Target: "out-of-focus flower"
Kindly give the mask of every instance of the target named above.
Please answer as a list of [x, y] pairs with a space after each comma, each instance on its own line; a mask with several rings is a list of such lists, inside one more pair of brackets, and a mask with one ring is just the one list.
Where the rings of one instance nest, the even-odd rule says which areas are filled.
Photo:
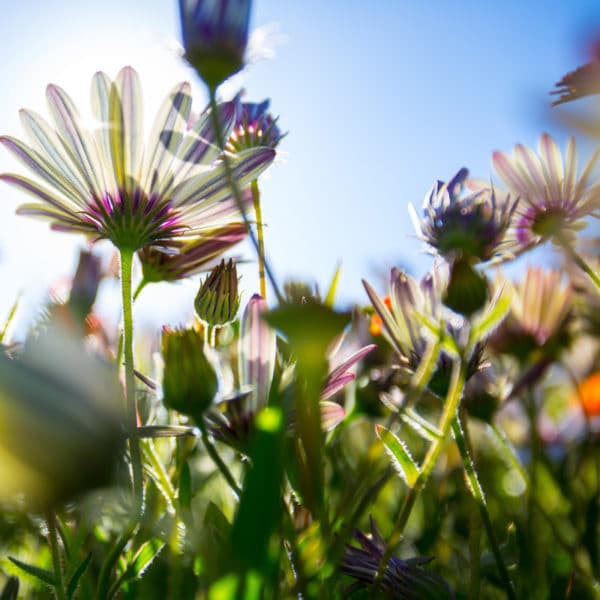
[[224, 253], [243, 240], [247, 234], [246, 226], [242, 223], [231, 223], [217, 229], [206, 231], [194, 239], [176, 241], [170, 244], [169, 248], [147, 247], [139, 251], [138, 255], [142, 268], [143, 277], [146, 282], [177, 281], [211, 269], [215, 266], [215, 261]]
[[[211, 423], [211, 431], [215, 437], [242, 451], [246, 448], [256, 414], [268, 404], [276, 360], [276, 333], [262, 317], [268, 310], [266, 301], [258, 295], [254, 295], [247, 305], [242, 318], [238, 355], [238, 374], [240, 393], [219, 403], [207, 417]], [[321, 397], [321, 422], [324, 429], [330, 429], [340, 423], [346, 413], [338, 403], [326, 401], [346, 386], [355, 377], [351, 369], [375, 346], [369, 345], [342, 359], [340, 363], [331, 369], [323, 386]]]
[[226, 149], [233, 154], [247, 149], [265, 146], [275, 149], [285, 134], [282, 134], [277, 125], [277, 118], [274, 119], [268, 111], [270, 100], [267, 99], [260, 103], [242, 103], [237, 119], [227, 142]]
[[213, 327], [220, 327], [232, 321], [236, 318], [240, 303], [240, 297], [238, 293], [238, 277], [235, 263], [231, 259], [226, 263], [223, 259], [210, 273], [202, 283], [196, 297], [194, 304], [197, 315], [203, 322]]
[[250, 0], [180, 0], [179, 4], [185, 57], [208, 86], [214, 89], [226, 79], [240, 70], [244, 64], [244, 56], [248, 41], [249, 21], [251, 4]]
[[[187, 128], [191, 104], [189, 83], [178, 84], [165, 100], [157, 115], [148, 143], [143, 149], [141, 91], [138, 75], [131, 67], [124, 67], [113, 81], [101, 71], [92, 79], [92, 105], [99, 127], [92, 132], [84, 128], [79, 113], [69, 96], [58, 86], [48, 85], [47, 95], [56, 130], [37, 114], [25, 110], [21, 111], [22, 122], [31, 142], [31, 146], [9, 136], [0, 137], [0, 142], [33, 171], [43, 184], [17, 174], [1, 174], [0, 178], [35, 196], [39, 202], [22, 205], [17, 212], [49, 219], [54, 229], [77, 232], [111, 240], [117, 248], [132, 251], [151, 245], [168, 245], [174, 238], [195, 236], [198, 230], [217, 228], [229, 222], [239, 214], [235, 201], [231, 198], [223, 164], [213, 163], [219, 152], [214, 149], [214, 135], [209, 125], [210, 116], [206, 111], [191, 130]], [[274, 158], [274, 150], [263, 147], [242, 152], [231, 159], [234, 176], [241, 187], [256, 178]], [[220, 106], [220, 115], [224, 128], [228, 133], [235, 120], [235, 102]]]
[[162, 338], [162, 353], [164, 364], [162, 389], [163, 393], [163, 401], [166, 406], [188, 416], [199, 418], [211, 404], [218, 391], [218, 379], [214, 369], [205, 352], [203, 335], [196, 329], [172, 329], [164, 327]]
[[109, 483], [117, 461], [124, 449], [125, 434], [121, 403], [122, 394], [113, 368], [87, 353], [80, 342], [55, 328], [44, 332], [38, 339], [27, 342], [22, 353], [13, 360], [0, 353], [0, 501], [10, 503], [23, 499], [32, 508], [47, 509], [78, 494]]
[[535, 353], [539, 358], [543, 357], [554, 358], [568, 345], [570, 337], [568, 327], [573, 306], [573, 291], [569, 282], [563, 283], [563, 274], [557, 271], [533, 267], [529, 267], [526, 273], [516, 285], [500, 276], [496, 286], [504, 286], [511, 290], [512, 296], [511, 310], [505, 319], [488, 340], [489, 345], [494, 351], [510, 354], [522, 361], [527, 361]]
[[592, 60], [563, 76], [555, 85], [556, 89], [550, 92], [551, 95], [559, 95], [558, 99], [551, 104], [554, 106], [575, 100], [590, 95], [600, 94], [600, 38], [594, 44]]
[[[452, 592], [445, 580], [437, 573], [423, 567], [433, 559], [420, 557], [404, 560], [392, 555], [382, 576], [379, 591], [391, 598], [401, 598], [407, 600], [444, 600], [453, 598]], [[341, 564], [341, 571], [360, 582], [354, 585], [354, 589], [370, 589], [373, 585], [382, 559], [386, 549], [386, 544], [371, 516], [370, 523], [371, 534], [366, 534], [359, 530], [355, 530], [354, 536], [360, 547], [348, 545]]]
[[448, 260], [462, 259], [471, 262], [484, 262], [507, 255], [513, 241], [507, 235], [512, 222], [512, 217], [517, 203], [507, 195], [500, 199], [494, 189], [483, 189], [467, 195], [462, 195], [464, 184], [468, 176], [468, 169], [462, 168], [448, 183], [437, 181], [423, 201], [423, 211], [424, 219], [420, 219], [412, 205], [409, 208], [417, 233], [434, 251]]
[[560, 151], [554, 139], [548, 134], [543, 134], [539, 142], [539, 157], [530, 149], [520, 144], [516, 146], [512, 156], [499, 152], [493, 153], [493, 164], [499, 176], [514, 194], [520, 197], [515, 216], [515, 228], [517, 239], [522, 246], [529, 247], [551, 239], [561, 244], [571, 243], [578, 231], [585, 227], [585, 218], [589, 216], [600, 217], [600, 184], [588, 185], [588, 181], [595, 163], [600, 155], [600, 150], [595, 151], [578, 181], [577, 176], [577, 156], [575, 139], [570, 137], [564, 162]]
[[594, 372], [579, 384], [577, 392], [581, 406], [588, 417], [596, 417], [600, 415], [600, 372]]

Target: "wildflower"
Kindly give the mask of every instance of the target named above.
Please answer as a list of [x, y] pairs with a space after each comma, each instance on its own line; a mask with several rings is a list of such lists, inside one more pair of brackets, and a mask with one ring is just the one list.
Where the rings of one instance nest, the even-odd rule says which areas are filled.
[[[437, 269], [427, 275], [419, 282], [395, 267], [391, 272], [389, 285], [390, 309], [367, 282], [363, 280], [363, 285], [382, 324], [381, 329], [383, 335], [393, 347], [400, 362], [399, 368], [403, 376], [408, 379], [417, 371], [432, 341], [431, 335], [423, 325], [425, 320], [437, 328], [444, 327], [449, 336], [460, 343], [465, 335], [464, 321], [443, 305], [442, 298], [446, 287], [442, 280], [442, 273]], [[445, 395], [451, 369], [452, 358], [442, 351], [438, 359], [437, 369], [429, 383], [430, 390], [441, 395]], [[470, 359], [468, 373], [469, 377], [480, 369], [482, 346], [478, 344]]]
[[247, 47], [251, 1], [247, 0], [180, 0], [179, 4], [185, 57], [209, 87], [214, 89], [226, 79], [240, 70], [244, 64], [244, 55]]
[[199, 318], [210, 326], [222, 326], [234, 320], [239, 309], [240, 299], [238, 292], [238, 279], [236, 266], [231, 259], [226, 264], [224, 260], [214, 268], [201, 285], [195, 300], [194, 307]]
[[573, 290], [569, 283], [562, 284], [563, 276], [559, 271], [529, 267], [525, 275], [517, 285], [500, 277], [497, 284], [509, 288], [512, 298], [511, 310], [506, 318], [489, 339], [489, 345], [496, 351], [510, 354], [522, 361], [527, 361], [532, 354], [554, 357], [567, 345], [570, 338], [568, 328], [573, 306]]
[[[400, 598], [408, 600], [429, 599], [451, 599], [453, 595], [448, 585], [440, 575], [423, 567], [433, 559], [420, 557], [404, 560], [392, 555], [381, 579], [379, 590], [393, 598]], [[375, 589], [374, 585], [379, 566], [386, 550], [386, 544], [371, 516], [370, 521], [371, 533], [367, 534], [359, 530], [355, 530], [354, 536], [360, 547], [348, 545], [342, 560], [341, 568], [343, 572], [359, 581], [351, 588], [356, 589]]]
[[472, 262], [485, 262], [503, 255], [512, 242], [507, 236], [516, 204], [508, 195], [499, 200], [494, 189], [482, 189], [465, 196], [461, 194], [469, 171], [463, 167], [448, 183], [437, 181], [423, 202], [424, 219], [420, 220], [414, 208], [410, 205], [411, 214], [418, 234], [431, 248], [448, 260], [462, 259]]
[[275, 149], [284, 135], [281, 133], [277, 125], [277, 119], [274, 119], [268, 111], [270, 100], [267, 99], [260, 103], [242, 103], [238, 117], [227, 142], [226, 149], [233, 154], [241, 151], [247, 149], [264, 146]]
[[[249, 437], [253, 429], [254, 417], [268, 404], [275, 370], [276, 358], [276, 333], [262, 318], [268, 309], [266, 302], [261, 296], [255, 294], [247, 305], [242, 318], [238, 351], [238, 375], [240, 392], [218, 404], [215, 411], [207, 414], [212, 432], [215, 437], [242, 451], [246, 448]], [[330, 429], [340, 423], [345, 414], [344, 408], [335, 402], [327, 401], [356, 377], [351, 370], [375, 345], [369, 345], [341, 359], [339, 364], [330, 369], [321, 391], [321, 424], [324, 429]]]
[[222, 254], [244, 239], [247, 233], [246, 226], [242, 223], [231, 223], [219, 228], [205, 231], [193, 239], [177, 240], [169, 244], [169, 248], [147, 247], [139, 251], [138, 255], [142, 268], [143, 277], [146, 282], [175, 281], [186, 278], [201, 272], [209, 270], [215, 265], [215, 260]]
[[570, 138], [564, 162], [560, 151], [556, 143], [550, 135], [543, 133], [539, 143], [539, 157], [530, 149], [520, 144], [515, 147], [513, 157], [497, 151], [493, 155], [493, 164], [498, 174], [512, 192], [520, 198], [515, 217], [515, 225], [517, 240], [523, 247], [527, 248], [550, 239], [562, 245], [572, 242], [576, 233], [585, 227], [585, 218], [589, 216], [598, 217], [600, 204], [600, 188], [599, 183], [589, 187], [588, 182], [593, 167], [600, 155], [600, 150], [596, 150], [577, 181], [577, 163], [576, 144], [574, 138]]
[[166, 406], [183, 414], [197, 418], [209, 407], [218, 391], [218, 380], [214, 369], [204, 351], [204, 342], [202, 334], [197, 329], [184, 329], [174, 330], [164, 327], [162, 338], [162, 353], [164, 361], [163, 386], [163, 401]]
[[560, 97], [551, 104], [554, 106], [575, 100], [590, 95], [600, 94], [600, 40], [597, 40], [594, 46], [593, 56], [591, 61], [566, 74], [555, 85], [556, 89], [549, 93]]
[[582, 408], [588, 417], [596, 417], [600, 415], [600, 372], [595, 372], [590, 375], [582, 382], [578, 385], [578, 395]]
[[[56, 131], [40, 116], [28, 110], [21, 111], [22, 122], [31, 142], [31, 146], [9, 136], [0, 137], [0, 142], [37, 175], [43, 184], [17, 174], [2, 174], [0, 178], [35, 196], [38, 202], [20, 206], [18, 213], [48, 218], [56, 230], [77, 232], [111, 240], [118, 249], [131, 252], [150, 245], [167, 245], [175, 238], [193, 237], [198, 229], [215, 228], [228, 222], [238, 213], [235, 201], [230, 197], [223, 164], [211, 165], [218, 153], [213, 147], [207, 112], [192, 129], [186, 130], [191, 104], [189, 83], [178, 84], [164, 102], [156, 118], [146, 148], [142, 147], [142, 127], [141, 92], [137, 74], [131, 67], [124, 67], [113, 82], [105, 73], [97, 72], [92, 81], [92, 106], [100, 127], [94, 131], [86, 130], [70, 97], [59, 86], [49, 85], [47, 91], [48, 102], [56, 127]], [[274, 159], [274, 151], [267, 147], [242, 152], [231, 160], [234, 175], [241, 186], [254, 179]], [[235, 105], [225, 104], [219, 108], [224, 128], [229, 129], [235, 120]]]

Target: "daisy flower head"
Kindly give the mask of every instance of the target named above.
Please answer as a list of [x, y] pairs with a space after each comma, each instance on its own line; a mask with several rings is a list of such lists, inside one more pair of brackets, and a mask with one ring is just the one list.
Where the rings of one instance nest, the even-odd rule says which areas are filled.
[[[205, 111], [192, 127], [188, 127], [191, 104], [190, 84], [186, 82], [178, 84], [166, 98], [158, 112], [148, 139], [143, 146], [141, 85], [136, 70], [125, 66], [113, 81], [105, 73], [97, 72], [92, 79], [92, 111], [98, 126], [91, 130], [84, 127], [81, 116], [68, 94], [55, 84], [47, 87], [47, 99], [54, 125], [30, 110], [21, 110], [21, 119], [30, 144], [9, 136], [0, 136], [0, 142], [36, 176], [36, 180], [14, 173], [0, 175], [3, 180], [33, 195], [37, 201], [20, 206], [17, 213], [48, 218], [53, 229], [83, 233], [95, 239], [108, 239], [120, 250], [132, 252], [151, 245], [167, 246], [175, 240], [193, 237], [197, 231], [222, 226], [239, 216], [235, 201], [231, 198], [224, 167], [218, 159], [220, 152], [214, 143], [209, 111]], [[274, 157], [274, 150], [265, 147], [241, 152], [231, 159], [234, 176], [241, 186], [247, 184], [268, 166]], [[234, 102], [219, 105], [219, 116], [225, 130], [230, 130], [236, 118], [236, 106]]]
[[451, 261], [455, 259], [464, 259], [470, 262], [485, 262], [503, 255], [511, 243], [507, 235], [511, 225], [516, 203], [507, 195], [499, 198], [494, 189], [481, 189], [468, 195], [462, 194], [469, 171], [465, 168], [461, 168], [448, 183], [437, 181], [423, 201], [423, 218], [419, 217], [413, 206], [408, 206], [418, 235], [436, 253]]
[[521, 144], [516, 145], [512, 155], [500, 152], [493, 152], [493, 162], [496, 172], [512, 192], [520, 198], [516, 212], [515, 227], [517, 240], [523, 248], [528, 248], [550, 239], [560, 244], [570, 243], [578, 232], [586, 226], [585, 218], [591, 216], [596, 217], [600, 216], [600, 184], [589, 185], [592, 170], [600, 154], [599, 149], [594, 153], [578, 180], [577, 175], [577, 153], [575, 139], [571, 137], [568, 143], [564, 161], [560, 150], [552, 137], [546, 133], [540, 137], [538, 154]]

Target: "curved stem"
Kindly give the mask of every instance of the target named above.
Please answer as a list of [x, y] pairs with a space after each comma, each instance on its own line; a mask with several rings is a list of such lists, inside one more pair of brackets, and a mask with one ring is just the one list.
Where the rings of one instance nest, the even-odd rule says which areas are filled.
[[561, 247], [577, 266], [583, 270], [590, 278], [600, 291], [600, 278], [588, 262], [584, 260], [578, 252], [574, 249], [573, 244], [563, 239], [559, 238], [559, 242]]
[[467, 430], [463, 431], [463, 426], [458, 415], [453, 419], [452, 428], [457, 446], [459, 450], [463, 464], [463, 468], [469, 483], [469, 490], [478, 506], [491, 549], [501, 578], [509, 599], [516, 600], [515, 592], [506, 566], [504, 562], [495, 536], [490, 518], [484, 493], [478, 478], [469, 443]]
[[135, 290], [134, 294], [133, 295], [133, 302], [135, 302], [140, 294], [147, 285], [148, 285], [149, 281], [144, 278], [139, 282], [139, 283]]
[[196, 421], [201, 433], [202, 440], [209, 455], [219, 470], [238, 499], [241, 497], [241, 490], [227, 466], [219, 455], [214, 445], [210, 439], [203, 418], [199, 417]]
[[419, 493], [423, 490], [436, 463], [450, 430], [462, 396], [466, 379], [467, 361], [461, 358], [453, 363], [450, 385], [438, 428], [441, 435], [433, 441], [426, 455], [419, 475], [414, 485], [408, 492], [393, 531], [387, 543], [385, 552], [380, 562], [375, 580], [376, 585], [381, 581], [393, 552], [400, 540], [405, 526], [409, 518]]
[[261, 252], [257, 238], [252, 228], [244, 207], [242, 196], [239, 186], [233, 175], [229, 157], [225, 149], [225, 140], [223, 131], [219, 117], [219, 112], [216, 100], [216, 89], [213, 87], [209, 87], [210, 103], [211, 108], [210, 113], [211, 118], [218, 144], [222, 151], [222, 159], [227, 180], [238, 209], [246, 226], [250, 238], [259, 258], [262, 258], [266, 274], [270, 282], [279, 303], [283, 302], [283, 297], [280, 292], [269, 264]]
[[66, 600], [67, 596], [65, 590], [61, 559], [56, 526], [56, 519], [55, 515], [51, 510], [46, 514], [46, 518], [48, 529], [48, 536], [52, 558], [53, 568], [53, 572], [55, 579], [55, 585], [54, 587], [57, 600]]
[[123, 313], [123, 342], [125, 370], [126, 403], [130, 453], [132, 469], [132, 483], [134, 495], [139, 509], [141, 510], [143, 502], [143, 473], [139, 437], [137, 429], [137, 410], [135, 394], [135, 380], [134, 367], [133, 344], [132, 285], [132, 273], [133, 251], [122, 248], [120, 252], [121, 262], [121, 282]]
[[256, 217], [258, 249], [259, 278], [260, 294], [266, 301], [266, 283], [264, 258], [265, 254], [263, 229], [262, 212], [260, 202], [260, 191], [258, 185], [258, 181], [254, 179], [251, 184], [251, 188], [255, 213]]

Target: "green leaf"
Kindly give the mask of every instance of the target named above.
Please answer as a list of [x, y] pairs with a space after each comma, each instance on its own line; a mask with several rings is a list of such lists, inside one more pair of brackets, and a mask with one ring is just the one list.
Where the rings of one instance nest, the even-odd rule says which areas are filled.
[[0, 600], [18, 600], [19, 584], [19, 580], [16, 576], [12, 576], [8, 578], [8, 579], [0, 595]]
[[238, 511], [233, 525], [231, 537], [231, 548], [236, 564], [247, 570], [254, 568], [264, 573], [271, 560], [269, 553], [269, 542], [280, 521], [282, 508], [281, 501], [281, 485], [283, 477], [283, 444], [285, 435], [284, 418], [281, 409], [277, 407], [266, 407], [256, 416], [256, 430], [251, 449], [251, 461], [252, 467], [247, 476], [241, 497]]
[[186, 509], [190, 508], [192, 497], [192, 487], [191, 474], [188, 462], [186, 460], [181, 467], [179, 483], [179, 490], [178, 494], [180, 506]]
[[16, 566], [28, 574], [43, 582], [45, 584], [51, 587], [56, 587], [56, 580], [54, 574], [52, 572], [21, 561], [13, 557], [8, 556], [9, 560]]
[[18, 296], [11, 308], [8, 316], [6, 321], [4, 325], [0, 331], [0, 344], [4, 339], [11, 324], [14, 319], [16, 313], [20, 302], [20, 296]]
[[415, 484], [420, 474], [420, 471], [410, 454], [404, 443], [390, 431], [381, 425], [376, 425], [376, 431], [377, 435], [384, 445], [388, 454], [392, 458], [392, 462], [401, 477], [411, 489]]
[[81, 578], [91, 561], [92, 557], [91, 551], [83, 560], [79, 565], [72, 576], [68, 583], [66, 592], [69, 599], [73, 597], [78, 585]]
[[341, 272], [341, 262], [337, 267], [328, 289], [326, 296], [324, 300], [324, 305], [330, 308], [333, 308], [335, 296], [337, 289]]
[[161, 540], [157, 538], [152, 538], [141, 545], [133, 558], [132, 562], [128, 566], [126, 570], [125, 582], [134, 578], [140, 578], [160, 553], [166, 544]]
[[258, 573], [252, 572], [245, 576], [239, 577], [233, 574], [229, 574], [213, 584], [210, 589], [208, 595], [208, 600], [230, 600], [234, 598], [241, 600], [259, 600], [261, 597], [262, 578]]
[[481, 315], [474, 319], [471, 332], [471, 343], [474, 344], [488, 337], [503, 321], [510, 309], [513, 295], [507, 286], [502, 286], [496, 293], [486, 308]]

